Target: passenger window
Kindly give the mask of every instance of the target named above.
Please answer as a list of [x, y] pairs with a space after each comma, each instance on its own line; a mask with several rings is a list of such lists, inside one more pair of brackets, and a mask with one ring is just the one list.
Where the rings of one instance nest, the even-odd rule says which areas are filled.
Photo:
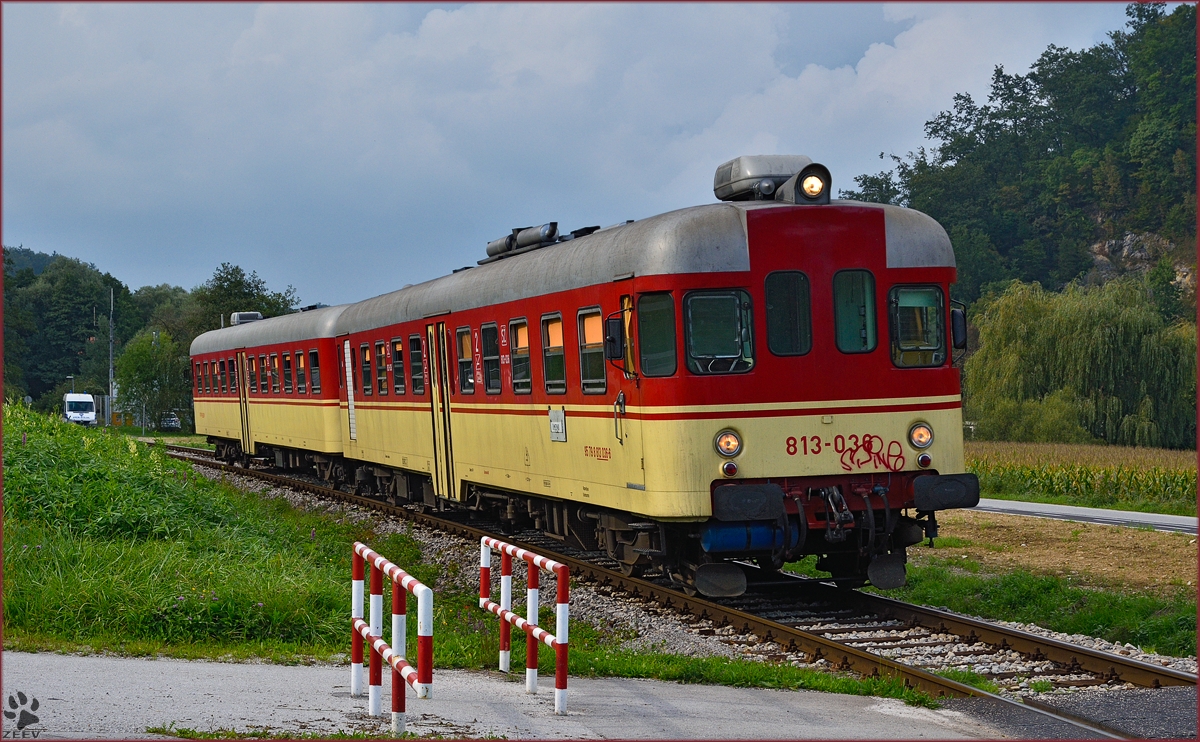
[[457, 333], [457, 354], [460, 389], [463, 394], [473, 394], [475, 381], [472, 366], [471, 328], [458, 328]]
[[378, 394], [385, 397], [388, 393], [388, 355], [385, 342], [379, 340], [375, 345], [376, 367], [376, 382]]
[[271, 380], [271, 389], [272, 393], [278, 394], [280, 390], [279, 360], [278, 355], [274, 353], [270, 355], [270, 362], [271, 366], [270, 370]]
[[306, 362], [303, 350], [296, 350], [294, 355], [296, 367], [296, 392], [304, 395], [307, 391], [307, 385]]
[[836, 274], [833, 281], [834, 303], [835, 335], [838, 349], [845, 353], [859, 353], [873, 351], [876, 346], [876, 326], [874, 284], [872, 273], [865, 270], [846, 270]]
[[237, 368], [236, 358], [231, 358], [228, 360], [229, 380], [229, 388], [231, 393], [237, 393], [238, 366]]
[[692, 291], [684, 298], [685, 330], [688, 368], [694, 373], [704, 374], [744, 373], [754, 367], [752, 308], [750, 295], [743, 290]]
[[319, 360], [319, 355], [317, 350], [314, 349], [309, 351], [309, 357], [311, 373], [311, 394], [317, 394], [321, 392], [321, 382]]
[[360, 354], [359, 367], [361, 371], [361, 380], [362, 392], [364, 396], [370, 396], [372, 393], [372, 374], [371, 351], [370, 345], [365, 343], [360, 345]]
[[650, 377], [662, 377], [674, 375], [677, 366], [676, 349], [676, 330], [673, 298], [670, 293], [642, 294], [638, 302], [638, 343], [640, 347], [640, 364], [643, 375]]
[[416, 335], [411, 335], [409, 339], [409, 354], [411, 381], [414, 395], [424, 395], [424, 372], [422, 342], [420, 336]]
[[283, 363], [283, 389], [285, 394], [291, 394], [293, 391], [292, 361], [290, 353], [284, 353], [282, 357]]
[[891, 313], [892, 358], [895, 365], [902, 367], [930, 367], [943, 365], [945, 358], [945, 341], [943, 295], [939, 286], [899, 286], [893, 288], [888, 296]]
[[522, 320], [510, 323], [509, 329], [512, 378], [513, 392], [517, 394], [531, 394], [530, 354], [528, 324]]
[[193, 378], [194, 382], [195, 392], [198, 396], [201, 393], [203, 388], [201, 372], [202, 368], [200, 363], [198, 361], [195, 365], [195, 372]]
[[597, 310], [584, 310], [578, 317], [578, 323], [580, 354], [580, 362], [582, 389], [585, 394], [603, 394], [606, 390], [606, 381], [603, 345], [603, 322], [601, 313]]
[[404, 346], [403, 339], [394, 337], [391, 341], [391, 359], [394, 393], [400, 395], [405, 394], [404, 361]]
[[256, 358], [252, 356], [248, 356], [247, 360], [248, 368], [248, 376], [249, 392], [258, 393], [258, 388], [257, 367]]
[[259, 355], [260, 390], [262, 394], [267, 394], [269, 389], [268, 373], [269, 373], [267, 355]]
[[219, 391], [223, 393], [227, 392], [227, 380], [226, 361], [222, 359], [218, 361], [219, 371]]
[[545, 388], [548, 394], [563, 394], [566, 390], [565, 360], [564, 352], [562, 322], [560, 317], [542, 318], [542, 338], [544, 365]]
[[768, 345], [772, 353], [782, 356], [804, 355], [810, 351], [812, 342], [810, 286], [806, 274], [796, 271], [779, 271], [767, 276], [765, 286]]
[[203, 362], [201, 380], [201, 391], [206, 394], [208, 393], [210, 388], [209, 377], [209, 362]]
[[481, 341], [482, 363], [485, 388], [485, 392], [489, 394], [499, 394], [502, 389], [500, 370], [500, 356], [498, 330], [495, 324], [481, 326]]

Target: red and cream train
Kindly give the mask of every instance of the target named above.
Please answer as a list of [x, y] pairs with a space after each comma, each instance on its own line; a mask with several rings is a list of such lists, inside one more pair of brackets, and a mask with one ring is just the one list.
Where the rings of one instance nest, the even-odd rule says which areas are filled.
[[514, 526], [531, 526], [584, 549], [605, 551], [629, 573], [660, 569], [676, 581], [709, 595], [734, 595], [746, 590], [747, 560], [769, 570], [812, 553], [841, 584], [903, 585], [906, 548], [936, 532], [936, 510], [977, 504], [978, 480], [964, 471], [959, 371], [951, 365], [952, 349], [965, 345], [965, 320], [947, 299], [956, 274], [952, 247], [944, 229], [925, 214], [894, 206], [829, 200], [829, 171], [801, 156], [740, 157], [718, 168], [714, 189], [721, 202], [559, 236], [556, 224], [521, 230], [490, 244], [481, 265], [364, 301], [238, 324], [203, 334], [192, 343], [196, 425], [229, 461], [271, 456], [278, 467], [306, 470], [396, 501], [489, 512]]

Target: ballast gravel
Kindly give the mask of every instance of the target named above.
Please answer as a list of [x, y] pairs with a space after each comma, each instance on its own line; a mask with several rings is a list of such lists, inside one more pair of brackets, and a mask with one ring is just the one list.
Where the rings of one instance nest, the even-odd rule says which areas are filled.
[[[810, 664], [804, 653], [787, 653], [777, 643], [761, 644], [754, 635], [739, 636], [732, 627], [717, 627], [706, 621], [699, 621], [646, 601], [640, 601], [606, 587], [579, 583], [571, 589], [572, 621], [584, 620], [623, 638], [619, 649], [664, 652], [692, 656], [740, 657], [755, 660], [785, 661], [797, 666], [825, 667], [825, 659]], [[420, 544], [425, 560], [441, 568], [443, 584], [466, 590], [478, 589], [479, 543], [369, 509], [199, 465], [195, 469], [210, 479], [220, 479], [242, 489], [259, 493], [262, 497], [286, 499], [293, 507], [326, 513], [357, 523], [369, 520], [377, 533], [405, 532]], [[948, 650], [944, 647], [923, 654], [918, 650], [887, 650], [881, 653], [912, 664], [933, 669], [947, 668], [1021, 675], [1047, 671], [1051, 663], [1030, 661], [1013, 652], [973, 656], [965, 654], [974, 648], [964, 644]], [[1196, 657], [1172, 657], [1146, 652], [1130, 644], [1117, 644], [1086, 635], [1057, 633], [1036, 625], [979, 618], [989, 622], [1080, 646], [1196, 674]], [[1038, 696], [1081, 691], [1102, 692], [1130, 686], [1069, 686], [1046, 693], [1035, 693], [1026, 680], [1004, 694]], [[870, 647], [872, 639], [884, 639], [885, 632], [864, 631], [862, 636], [842, 634], [838, 639]], [[524, 584], [524, 564], [514, 564], [514, 593]], [[554, 577], [543, 573], [542, 593], [553, 595]], [[1090, 675], [1045, 677], [1060, 682], [1075, 679], [1086, 681]], [[927, 630], [917, 629], [930, 639]]]

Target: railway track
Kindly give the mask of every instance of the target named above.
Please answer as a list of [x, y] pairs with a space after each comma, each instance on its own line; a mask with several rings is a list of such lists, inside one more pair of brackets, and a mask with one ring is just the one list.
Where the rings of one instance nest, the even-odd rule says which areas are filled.
[[332, 489], [320, 482], [228, 465], [211, 458], [211, 451], [178, 446], [165, 446], [173, 457], [326, 497], [335, 498], [473, 539], [494, 535], [568, 564], [575, 577], [637, 600], [653, 602], [688, 617], [699, 632], [725, 635], [726, 640], [778, 645], [777, 659], [802, 654], [807, 660], [864, 676], [896, 677], [934, 697], [976, 697], [1045, 715], [1094, 736], [1123, 738], [1129, 735], [1097, 721], [1057, 715], [1048, 705], [1030, 699], [1020, 702], [967, 685], [936, 673], [948, 670], [968, 670], [1010, 691], [1023, 679], [1047, 682], [1056, 687], [1080, 687], [1110, 684], [1149, 688], [1197, 685], [1195, 675], [942, 611], [856, 591], [841, 590], [816, 580], [783, 573], [765, 573], [747, 564], [749, 590], [742, 597], [713, 600], [685, 594], [652, 574], [640, 578], [623, 575], [605, 555], [592, 552], [572, 552], [561, 543], [535, 532], [501, 535], [475, 524], [419, 512], [375, 498]]

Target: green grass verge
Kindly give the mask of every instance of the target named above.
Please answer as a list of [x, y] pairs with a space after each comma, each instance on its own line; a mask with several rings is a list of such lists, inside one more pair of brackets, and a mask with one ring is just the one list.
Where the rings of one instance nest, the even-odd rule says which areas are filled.
[[[4, 611], [5, 649], [87, 651], [213, 659], [265, 658], [278, 662], [345, 661], [349, 646], [348, 585], [352, 541], [364, 540], [437, 590], [438, 569], [421, 563], [418, 544], [403, 534], [381, 535], [330, 516], [295, 511], [283, 500], [265, 500], [197, 475], [189, 465], [117, 434], [65, 424], [17, 406], [5, 405], [4, 450], [7, 489], [4, 552]], [[800, 688], [901, 698], [910, 703], [930, 706], [934, 701], [894, 680], [851, 678], [788, 665], [614, 650], [626, 638], [579, 620], [572, 628], [570, 671], [575, 676], [618, 676], [771, 688]], [[437, 668], [492, 668], [498, 653], [498, 620], [478, 608], [477, 596], [438, 592], [434, 608]], [[513, 636], [515, 656], [524, 653], [524, 634]], [[552, 672], [553, 655], [542, 652], [543, 672]], [[410, 646], [415, 646], [415, 621], [410, 621]]]
[[967, 469], [979, 477], [981, 493], [984, 497], [1132, 511], [1195, 516], [1197, 512], [1197, 474], [1195, 470], [1181, 470], [1158, 467], [1055, 465], [1032, 466], [997, 462], [985, 458], [968, 461]]

